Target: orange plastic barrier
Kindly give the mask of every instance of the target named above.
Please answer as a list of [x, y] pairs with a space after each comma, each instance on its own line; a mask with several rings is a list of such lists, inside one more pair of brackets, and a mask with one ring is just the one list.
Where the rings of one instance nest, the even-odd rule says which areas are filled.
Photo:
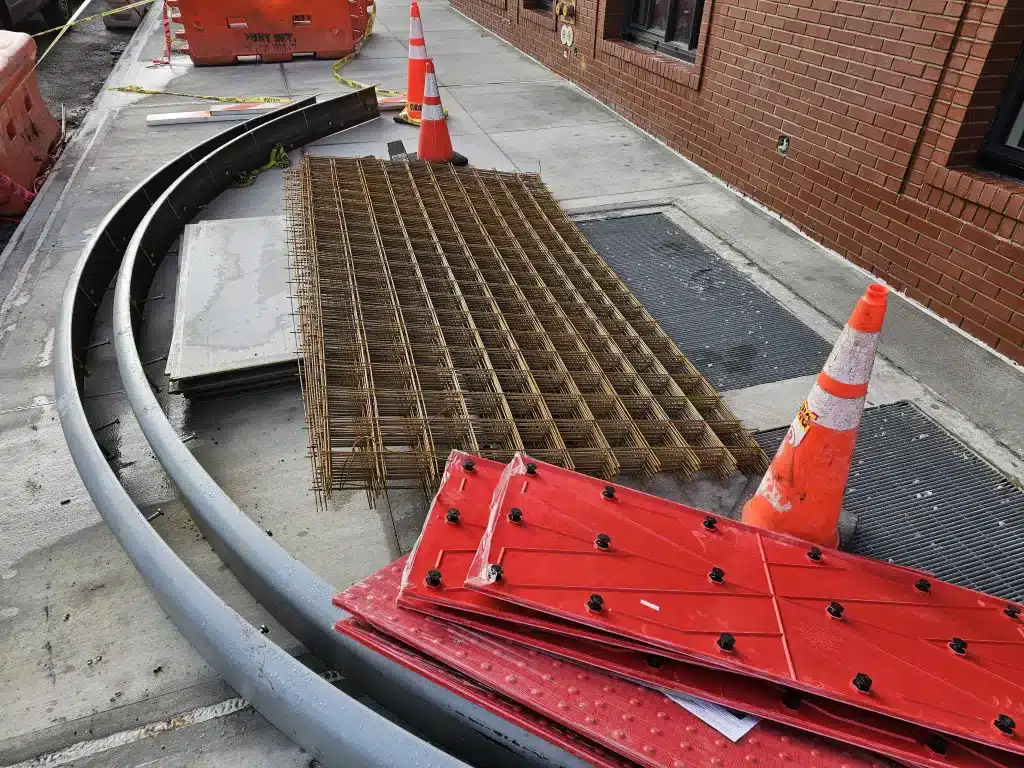
[[31, 200], [36, 178], [49, 163], [50, 157], [60, 138], [60, 125], [51, 115], [40, 93], [34, 69], [36, 46], [30, 35], [8, 31], [0, 31], [0, 163], [0, 173], [6, 178], [0, 179], [0, 215], [20, 215], [26, 211]]
[[239, 57], [257, 57], [264, 62], [289, 62], [297, 55], [310, 55], [322, 59], [337, 59], [351, 54], [365, 33], [368, 21], [367, 0], [340, 2], [328, 0], [165, 0], [172, 9], [172, 21], [184, 27], [176, 35], [188, 42], [187, 51], [195, 65], [223, 65], [236, 63]]

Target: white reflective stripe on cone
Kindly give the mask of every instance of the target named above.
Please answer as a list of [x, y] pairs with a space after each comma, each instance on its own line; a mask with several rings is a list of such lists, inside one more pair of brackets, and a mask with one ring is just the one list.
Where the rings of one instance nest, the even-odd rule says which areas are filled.
[[425, 122], [433, 120], [438, 121], [443, 121], [444, 119], [443, 107], [440, 105], [425, 105], [422, 106], [421, 115], [421, 121]]
[[854, 429], [859, 425], [866, 398], [864, 396], [853, 399], [840, 398], [830, 394], [815, 384], [807, 400], [808, 409], [812, 415], [812, 421], [816, 424], [835, 431], [846, 431]]
[[793, 506], [792, 502], [788, 501], [789, 496], [788, 489], [780, 488], [779, 483], [774, 472], [774, 469], [770, 466], [759, 485], [755, 495], [762, 497], [771, 505], [776, 512], [783, 513], [788, 512]]
[[424, 60], [427, 58], [425, 45], [409, 45], [409, 59], [418, 60]]
[[839, 382], [852, 385], [869, 383], [880, 333], [868, 333], [845, 327], [823, 367], [823, 373]]
[[[424, 101], [431, 97], [440, 99], [440, 96], [435, 75], [432, 73], [428, 73], [425, 78], [424, 91]], [[440, 105], [436, 106], [440, 109]]]
[[424, 34], [420, 17], [410, 16], [410, 26], [409, 39], [413, 40], [424, 39]]

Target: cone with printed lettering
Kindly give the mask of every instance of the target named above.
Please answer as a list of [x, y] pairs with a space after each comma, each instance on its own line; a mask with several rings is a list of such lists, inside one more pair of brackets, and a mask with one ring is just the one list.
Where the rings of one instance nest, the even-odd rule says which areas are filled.
[[420, 125], [424, 88], [427, 56], [422, 23], [418, 2], [412, 0], [410, 8], [410, 21], [407, 80], [406, 107], [393, 119], [397, 122], [415, 126]]
[[431, 163], [450, 163], [457, 166], [462, 166], [468, 163], [467, 158], [453, 151], [451, 138], [441, 102], [432, 60], [427, 58], [423, 101], [417, 153], [419, 159]]
[[860, 422], [886, 309], [888, 287], [872, 283], [857, 304], [807, 399], [802, 404], [756, 493], [743, 508], [742, 520], [746, 523], [793, 536], [827, 547], [838, 547], [842, 504], [858, 428]]

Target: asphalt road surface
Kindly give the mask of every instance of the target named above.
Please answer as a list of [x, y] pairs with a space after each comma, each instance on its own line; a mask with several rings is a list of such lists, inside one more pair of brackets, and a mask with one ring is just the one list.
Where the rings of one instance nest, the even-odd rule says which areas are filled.
[[[107, 29], [102, 19], [95, 19], [77, 25], [66, 32], [37, 68], [37, 76], [41, 93], [52, 114], [60, 121], [63, 106], [67, 132], [70, 136], [85, 117], [110, 72], [133, 34], [133, 30]], [[36, 15], [22, 24], [19, 30], [31, 35], [48, 29], [41, 16]], [[37, 60], [57, 38], [56, 32], [36, 38]], [[16, 221], [0, 220], [4, 230], [0, 233], [0, 250], [6, 245], [16, 226]], [[108, 9], [100, 0], [87, 0], [88, 6], [81, 16], [86, 17]], [[72, 13], [81, 3], [72, 1]]]

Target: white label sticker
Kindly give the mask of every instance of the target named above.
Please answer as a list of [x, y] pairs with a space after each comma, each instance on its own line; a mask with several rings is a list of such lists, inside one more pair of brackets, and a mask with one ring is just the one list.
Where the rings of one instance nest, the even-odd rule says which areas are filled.
[[667, 697], [735, 743], [745, 735], [759, 722], [759, 718], [729, 709], [705, 700], [676, 692], [662, 691]]
[[794, 447], [798, 447], [812, 424], [818, 420], [818, 414], [809, 409], [806, 399], [802, 404], [790, 427], [789, 436]]

